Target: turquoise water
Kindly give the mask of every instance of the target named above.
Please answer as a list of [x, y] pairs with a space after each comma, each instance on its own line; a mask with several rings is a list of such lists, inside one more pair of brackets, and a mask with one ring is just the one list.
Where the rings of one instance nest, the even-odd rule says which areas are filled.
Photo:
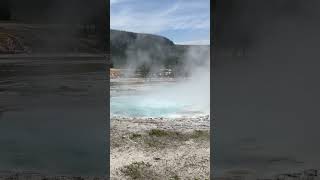
[[208, 115], [210, 107], [209, 87], [206, 82], [202, 83], [203, 80], [196, 79], [194, 80], [186, 80], [178, 82], [167, 83], [161, 82], [154, 83], [134, 84], [123, 85], [121, 84], [111, 86], [110, 113], [112, 117], [130, 117], [157, 118], [161, 117], [166, 118], [189, 117]]
[[158, 97], [152, 97], [140, 95], [127, 95], [125, 96], [111, 97], [111, 116], [137, 117], [164, 117], [177, 116], [187, 109], [189, 105], [179, 103], [162, 98]]

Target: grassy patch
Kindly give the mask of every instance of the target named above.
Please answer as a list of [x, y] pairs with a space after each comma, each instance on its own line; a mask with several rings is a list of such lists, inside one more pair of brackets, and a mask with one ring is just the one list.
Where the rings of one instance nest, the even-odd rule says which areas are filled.
[[145, 146], [146, 144], [148, 148], [165, 148], [167, 144], [167, 143], [161, 140], [157, 139], [149, 138], [145, 138], [147, 139], [144, 139]]
[[144, 133], [133, 133], [127, 134], [127, 135], [125, 139], [123, 136], [122, 139], [117, 138], [113, 138], [112, 145], [112, 147], [119, 147], [122, 145], [127, 145], [127, 143], [129, 143], [124, 140], [127, 138], [135, 142], [136, 142], [135, 146], [146, 146], [146, 148], [165, 148], [169, 146], [178, 146], [182, 144], [186, 141], [193, 140], [195, 140], [195, 142], [202, 141], [208, 141], [210, 135], [208, 130], [196, 130], [189, 132], [184, 133], [177, 131], [170, 130], [156, 129], [152, 129]]
[[150, 136], [154, 136], [159, 137], [168, 136], [169, 134], [167, 131], [159, 129], [153, 129], [149, 131], [148, 134]]
[[194, 139], [198, 139], [205, 140], [209, 139], [210, 135], [209, 131], [199, 130], [194, 130], [190, 136], [190, 138]]
[[145, 144], [149, 147], [154, 148], [164, 148], [169, 145], [178, 145], [183, 142], [191, 139], [200, 140], [208, 140], [210, 136], [209, 131], [205, 130], [195, 130], [189, 133], [181, 133], [177, 131], [166, 130], [158, 129], [152, 129], [145, 135], [143, 135], [143, 140]]
[[171, 177], [170, 180], [180, 180], [180, 177], [177, 175], [175, 175]]
[[129, 178], [134, 180], [139, 179], [156, 179], [153, 177], [157, 177], [155, 173], [154, 173], [150, 167], [151, 167], [151, 164], [147, 163], [143, 162], [134, 162], [129, 165], [125, 166], [119, 170], [125, 176]]
[[175, 131], [164, 130], [158, 129], [154, 129], [150, 130], [148, 134], [150, 135], [148, 136], [159, 137], [178, 137], [182, 135], [184, 135], [179, 132]]
[[132, 140], [135, 140], [140, 138], [143, 136], [141, 134], [133, 133], [128, 137]]
[[175, 131], [164, 130], [158, 129], [152, 129], [146, 134], [144, 138], [144, 142], [148, 147], [153, 148], [164, 148], [168, 145], [172, 145], [184, 139], [181, 138], [184, 138], [184, 135], [179, 132]]

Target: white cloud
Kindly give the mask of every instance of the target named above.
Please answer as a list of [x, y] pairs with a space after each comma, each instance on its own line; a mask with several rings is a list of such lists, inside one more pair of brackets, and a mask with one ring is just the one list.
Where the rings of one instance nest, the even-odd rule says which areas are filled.
[[170, 7], [162, 6], [158, 8], [147, 8], [142, 10], [138, 8], [140, 4], [127, 3], [115, 10], [114, 11], [112, 6], [116, 3], [118, 3], [125, 0], [111, 0], [111, 20], [110, 24], [111, 28], [136, 32], [153, 33], [158, 33], [163, 31], [172, 30], [176, 30], [209, 29], [210, 21], [209, 12], [203, 12], [204, 5], [209, 6], [208, 4], [203, 4], [203, 1], [179, 1], [173, 2]]
[[204, 39], [202, 40], [194, 40], [181, 42], [177, 42], [176, 44], [185, 45], [210, 45], [210, 40]]

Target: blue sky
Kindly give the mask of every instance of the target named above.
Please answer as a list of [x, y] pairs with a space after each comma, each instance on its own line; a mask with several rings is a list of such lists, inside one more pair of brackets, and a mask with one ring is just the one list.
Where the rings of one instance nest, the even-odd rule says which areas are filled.
[[210, 44], [210, 0], [110, 0], [111, 7], [110, 14], [110, 28], [134, 32], [156, 34], [164, 36], [172, 40], [177, 44]]

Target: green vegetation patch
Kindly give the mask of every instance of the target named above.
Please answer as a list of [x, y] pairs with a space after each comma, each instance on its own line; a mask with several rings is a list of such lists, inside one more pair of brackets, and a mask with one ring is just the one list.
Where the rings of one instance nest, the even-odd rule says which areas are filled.
[[205, 130], [194, 130], [190, 136], [192, 139], [205, 140], [209, 140], [210, 136], [210, 132]]
[[137, 179], [156, 179], [154, 178], [158, 176], [156, 174], [151, 168], [151, 164], [140, 161], [142, 162], [134, 162], [121, 168], [120, 171], [123, 175], [130, 179], [136, 180]]
[[172, 130], [156, 129], [152, 129], [143, 133], [131, 133], [121, 137], [115, 138], [113, 138], [112, 145], [114, 148], [119, 147], [122, 145], [129, 145], [127, 144], [131, 142], [129, 141], [125, 141], [125, 139], [130, 140], [135, 142], [134, 146], [141, 146], [147, 148], [157, 148], [155, 149], [170, 147], [178, 146], [183, 145], [185, 141], [194, 140], [196, 144], [197, 143], [205, 141], [209, 141], [210, 135], [209, 130], [196, 130], [189, 132], [185, 132], [185, 133], [177, 131]]
[[131, 140], [135, 140], [140, 138], [143, 136], [140, 134], [134, 133], [129, 136], [129, 137]]
[[178, 175], [174, 175], [169, 179], [172, 180], [181, 180], [181, 179]]
[[176, 131], [169, 131], [158, 129], [153, 129], [148, 132], [149, 136], [161, 137], [170, 136], [174, 137], [175, 136], [179, 136], [182, 134]]

